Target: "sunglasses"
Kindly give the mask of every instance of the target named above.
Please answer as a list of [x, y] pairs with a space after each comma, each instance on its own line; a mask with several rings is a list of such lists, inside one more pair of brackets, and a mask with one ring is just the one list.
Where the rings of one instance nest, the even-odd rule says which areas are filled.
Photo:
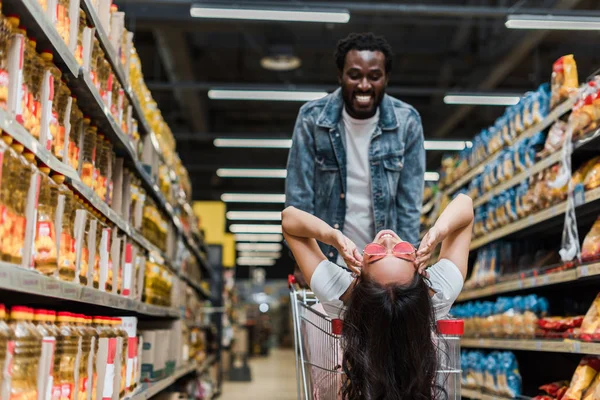
[[[391, 250], [391, 255], [397, 258], [412, 262], [416, 261], [416, 250], [412, 244], [405, 241], [401, 241], [395, 245]], [[371, 262], [376, 261], [385, 257], [389, 253], [388, 249], [384, 246], [380, 244], [376, 243], [371, 243], [366, 245], [363, 251], [363, 254], [369, 256]]]

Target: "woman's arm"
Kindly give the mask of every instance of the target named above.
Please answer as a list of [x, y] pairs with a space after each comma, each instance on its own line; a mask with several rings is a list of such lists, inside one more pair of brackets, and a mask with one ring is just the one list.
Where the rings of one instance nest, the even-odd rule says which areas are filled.
[[459, 194], [446, 208], [423, 239], [417, 253], [417, 264], [420, 272], [427, 266], [427, 264], [432, 253], [438, 244], [442, 242], [442, 246], [439, 257], [440, 258], [448, 259], [458, 267], [464, 278], [467, 274], [469, 249], [471, 241], [474, 215], [472, 199], [468, 196]]
[[285, 209], [282, 213], [282, 228], [284, 236], [307, 282], [310, 284], [312, 276], [314, 271], [321, 261], [325, 260], [326, 258], [318, 246], [317, 241], [336, 247], [342, 256], [346, 261], [349, 268], [358, 272], [356, 268], [362, 262], [362, 258], [355, 245], [338, 230], [334, 229], [320, 219], [310, 214], [290, 206]]

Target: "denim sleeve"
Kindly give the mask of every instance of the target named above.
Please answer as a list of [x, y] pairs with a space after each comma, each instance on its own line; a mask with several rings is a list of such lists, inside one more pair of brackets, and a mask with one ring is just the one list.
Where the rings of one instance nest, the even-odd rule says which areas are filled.
[[398, 195], [396, 196], [398, 221], [398, 235], [416, 246], [418, 242], [420, 223], [420, 217], [424, 186], [425, 159], [424, 140], [423, 129], [420, 116], [415, 112], [410, 119], [406, 137], [406, 144], [404, 158], [404, 165], [400, 177], [398, 191]]
[[313, 132], [314, 125], [301, 109], [296, 122], [292, 139], [292, 146], [289, 153], [287, 165], [287, 175], [285, 187], [286, 201], [286, 206], [292, 206], [314, 215], [314, 199], [315, 193], [314, 188], [315, 148]]

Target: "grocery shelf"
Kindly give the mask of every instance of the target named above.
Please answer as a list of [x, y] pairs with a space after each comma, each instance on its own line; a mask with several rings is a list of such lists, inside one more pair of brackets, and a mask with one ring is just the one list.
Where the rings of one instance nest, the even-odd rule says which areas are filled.
[[557, 152], [548, 157], [545, 158], [536, 163], [530, 168], [528, 168], [524, 171], [514, 176], [510, 179], [496, 186], [481, 196], [480, 196], [475, 199], [473, 204], [474, 208], [478, 207], [488, 202], [492, 198], [517, 185], [528, 179], [529, 177], [542, 171], [553, 165], [561, 160], [561, 151], [557, 151]]
[[[562, 103], [553, 110], [541, 121], [522, 132], [510, 146], [513, 146], [532, 136], [537, 133], [546, 129], [563, 115], [572, 109], [576, 101], [576, 96], [574, 96]], [[457, 180], [449, 187], [445, 190], [446, 194], [452, 194], [473, 179], [473, 178], [482, 173], [487, 165], [492, 163], [500, 153], [499, 151], [489, 156], [485, 161], [474, 167], [472, 169]]]
[[[519, 220], [506, 225], [471, 241], [470, 250], [474, 250], [496, 240], [531, 227], [552, 218], [565, 213], [567, 201], [564, 201], [558, 204]], [[592, 203], [600, 199], [600, 187], [592, 190], [585, 192], [585, 197], [583, 202], [579, 206]]]
[[3, 12], [7, 14], [15, 14], [20, 16], [20, 24], [26, 27], [28, 36], [36, 37], [38, 49], [53, 49], [54, 61], [59, 65], [65, 67], [60, 69], [68, 72], [71, 77], [77, 77], [79, 73], [80, 67], [74, 56], [68, 48], [56, 29], [46, 17], [42, 8], [35, 0], [17, 0], [3, 3]]
[[24, 269], [17, 265], [4, 262], [0, 262], [0, 290], [29, 294], [76, 303], [105, 307], [121, 311], [128, 314], [132, 313], [145, 316], [177, 318], [181, 314], [174, 308], [147, 304], [133, 299], [129, 299], [122, 296], [102, 291], [76, 283], [63, 281], [43, 275], [34, 270]]
[[506, 339], [464, 338], [461, 341], [461, 347], [466, 348], [497, 349], [532, 351], [581, 354], [592, 355], [600, 355], [600, 343], [583, 342], [576, 340], [565, 339], [561, 340], [537, 339]]

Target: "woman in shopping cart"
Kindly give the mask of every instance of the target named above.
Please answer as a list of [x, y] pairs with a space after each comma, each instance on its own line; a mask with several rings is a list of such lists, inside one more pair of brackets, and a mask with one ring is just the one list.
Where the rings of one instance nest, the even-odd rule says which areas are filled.
[[[359, 250], [347, 237], [318, 218], [293, 207], [286, 208], [282, 215], [282, 225], [285, 238], [306, 280], [328, 314], [343, 319], [342, 349], [343, 353], [342, 368], [347, 377], [342, 389], [343, 399], [414, 400], [435, 398], [440, 391], [435, 386], [437, 359], [434, 341], [435, 321], [447, 317], [449, 310], [462, 289], [467, 270], [473, 220], [473, 207], [471, 198], [459, 194], [447, 207], [423, 239], [418, 250], [391, 231], [385, 230], [378, 233], [370, 244]], [[332, 245], [341, 253], [351, 272], [329, 262], [317, 245], [317, 241]], [[429, 267], [429, 262], [439, 243], [441, 248], [437, 262]]]

